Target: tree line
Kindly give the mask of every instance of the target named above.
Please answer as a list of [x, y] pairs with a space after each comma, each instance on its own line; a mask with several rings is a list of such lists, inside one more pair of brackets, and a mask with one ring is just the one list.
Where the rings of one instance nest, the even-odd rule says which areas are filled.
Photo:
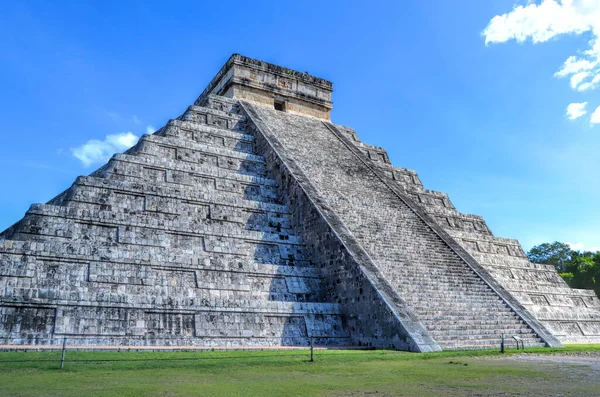
[[557, 242], [541, 244], [533, 247], [527, 254], [530, 261], [536, 263], [554, 265], [560, 275], [567, 283], [571, 288], [593, 289], [600, 298], [600, 251], [595, 252], [587, 251], [574, 251], [567, 243]]

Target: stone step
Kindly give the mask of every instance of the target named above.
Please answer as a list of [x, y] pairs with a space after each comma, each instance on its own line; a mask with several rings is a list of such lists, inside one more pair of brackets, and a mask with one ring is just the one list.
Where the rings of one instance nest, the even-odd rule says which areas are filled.
[[[451, 217], [460, 219], [467, 222], [485, 222], [484, 217], [477, 215], [464, 213], [460, 212], [454, 208], [444, 207], [437, 206], [439, 207], [432, 207], [426, 211], [430, 216], [439, 217]], [[443, 227], [450, 226], [442, 224]]]
[[189, 114], [190, 116], [201, 115], [212, 115], [217, 117], [221, 117], [229, 119], [246, 121], [247, 117], [246, 116], [237, 112], [232, 112], [228, 111], [201, 105], [195, 103], [191, 105], [187, 108], [182, 116], [178, 117], [178, 119], [185, 119], [185, 113]]
[[443, 304], [441, 301], [439, 305], [431, 304], [433, 305], [420, 305], [416, 303], [411, 306], [416, 312], [422, 315], [430, 315], [433, 313], [445, 314], [455, 316], [468, 315], [475, 315], [479, 313], [488, 313], [493, 316], [500, 315], [508, 310], [508, 307], [504, 306], [474, 306], [455, 304]]
[[244, 122], [248, 118], [243, 114], [238, 113], [240, 112], [231, 112], [231, 111], [214, 108], [210, 106], [203, 106], [195, 103], [187, 107], [186, 112], [191, 112], [197, 114], [210, 114], [238, 120], [243, 120]]
[[446, 230], [449, 234], [462, 233], [467, 233], [474, 238], [481, 236], [491, 236], [491, 232], [484, 221], [465, 217], [466, 214], [457, 214], [453, 216], [452, 215], [438, 214], [434, 215], [430, 213], [440, 226]]
[[474, 310], [470, 310], [470, 311], [451, 308], [436, 310], [432, 310], [428, 308], [414, 308], [413, 310], [417, 313], [418, 317], [424, 319], [424, 320], [434, 318], [447, 318], [448, 320], [465, 321], [469, 319], [477, 319], [483, 321], [492, 321], [496, 320], [501, 321], [512, 321], [516, 320], [516, 317], [510, 315], [510, 312], [492, 309], [488, 311], [484, 309]]
[[[110, 218], [135, 218], [131, 223], [140, 226], [150, 223], [159, 225], [176, 224], [183, 226], [177, 230], [196, 230], [199, 224], [204, 225], [216, 224], [218, 228], [223, 224], [228, 224], [244, 230], [289, 236], [293, 235], [288, 214], [281, 214], [258, 211], [243, 210], [228, 206], [208, 205], [199, 211], [199, 207], [187, 205], [190, 203], [184, 203], [179, 207], [172, 209], [170, 213], [149, 210], [132, 210], [126, 206], [120, 207], [113, 204], [98, 205], [80, 201], [70, 200], [63, 205], [59, 206], [67, 211], [79, 214], [72, 217], [85, 218], [91, 213], [98, 213], [98, 217], [103, 219]], [[147, 218], [148, 222], [141, 225], [137, 218]], [[38, 212], [39, 207], [37, 203], [33, 208], [37, 209], [32, 212]], [[178, 213], [171, 213], [177, 211]]]
[[517, 334], [509, 334], [508, 331], [514, 330], [510, 328], [503, 328], [505, 329], [491, 330], [486, 330], [489, 332], [477, 332], [477, 329], [453, 330], [447, 332], [438, 330], [434, 331], [430, 331], [436, 340], [442, 341], [463, 340], [461, 341], [481, 340], [479, 341], [488, 340], [498, 340], [499, 343], [504, 333], [505, 343], [509, 337], [514, 342], [513, 335], [517, 336], [526, 342], [539, 342], [540, 340], [538, 336], [534, 333], [525, 333], [517, 330]]
[[[137, 306], [138, 302], [163, 307], [187, 309], [199, 298], [208, 303], [207, 299], [218, 300], [229, 303], [234, 301], [277, 302], [320, 303], [327, 302], [326, 295], [320, 291], [316, 290], [312, 293], [297, 293], [274, 291], [243, 291], [240, 286], [220, 286], [218, 290], [205, 285], [199, 285], [197, 289], [183, 288], [179, 289], [159, 286], [135, 286], [135, 292], [119, 293], [110, 291], [113, 286], [125, 287], [129, 284], [122, 283], [101, 283], [91, 282], [83, 284], [76, 290], [72, 288], [56, 289], [20, 287], [23, 281], [19, 280], [15, 281], [16, 286], [6, 286], [7, 281], [1, 279], [0, 285], [6, 298], [18, 298], [39, 303], [44, 299], [51, 301], [59, 300], [67, 304], [110, 305], [116, 304]], [[152, 294], [152, 299], [147, 299], [147, 294]], [[85, 295], [86, 299], [80, 299]]]
[[223, 254], [234, 255], [241, 259], [251, 260], [264, 263], [274, 263], [283, 265], [310, 264], [309, 259], [304, 255], [304, 246], [267, 243], [263, 242], [241, 241], [235, 238], [210, 235], [192, 236], [169, 233], [140, 234], [138, 230], [131, 230], [119, 236], [104, 231], [92, 231], [88, 228], [83, 231], [79, 226], [75, 231], [67, 230], [77, 236], [77, 240], [72, 240], [66, 237], [59, 237], [40, 234], [29, 234], [25, 232], [16, 232], [10, 239], [18, 241], [31, 241], [37, 243], [46, 243], [50, 247], [59, 247], [65, 242], [90, 239], [95, 242], [97, 248], [138, 247], [135, 249], [144, 250], [150, 252], [157, 248], [168, 249], [182, 256], [204, 254], [222, 255]]
[[178, 118], [179, 120], [191, 122], [203, 125], [208, 125], [217, 128], [235, 131], [245, 131], [247, 125], [245, 116], [235, 114], [221, 111], [209, 108], [192, 105], [185, 111], [183, 115]]
[[[209, 179], [224, 179], [241, 183], [274, 186], [278, 184], [272, 179], [260, 176], [239, 173], [225, 168], [221, 168], [203, 164], [199, 165], [172, 160], [161, 159], [150, 156], [139, 156], [124, 154], [118, 154], [113, 156], [107, 165], [91, 175], [100, 177], [110, 174], [127, 176], [134, 179], [141, 180], [153, 180], [170, 182], [166, 175], [167, 171], [171, 176], [172, 180], [177, 180], [177, 173], [186, 173]], [[152, 171], [152, 177], [147, 173], [143, 172], [144, 168]]]
[[452, 290], [435, 291], [441, 293], [437, 293], [420, 290], [411, 290], [404, 292], [405, 291], [400, 285], [397, 290], [401, 291], [406, 297], [406, 299], [416, 300], [421, 299], [428, 299], [433, 300], [450, 298], [458, 296], [459, 298], [462, 297], [467, 296], [473, 299], [487, 299], [491, 296], [496, 296], [491, 289], [469, 290], [467, 294], [459, 293], [457, 294]]
[[[162, 302], [162, 297], [155, 297], [155, 302], [151, 301], [153, 297], [147, 297], [149, 302], [141, 302], [134, 305], [112, 302], [110, 300], [110, 294], [106, 294], [104, 301], [87, 301], [83, 300], [76, 302], [69, 300], [56, 299], [50, 296], [28, 300], [27, 305], [38, 307], [49, 306], [77, 306], [93, 309], [97, 307], [108, 310], [115, 309], [160, 310], [193, 313], [197, 312], [216, 313], [253, 313], [276, 314], [305, 315], [340, 315], [341, 309], [339, 305], [335, 303], [313, 302], [296, 302], [218, 299], [210, 300], [199, 300], [185, 307], [170, 307], [166, 301]], [[23, 301], [18, 299], [11, 299], [7, 297], [0, 297], [0, 306], [18, 306], [23, 305]]]
[[[281, 256], [281, 250], [276, 260], [270, 261], [265, 258], [258, 262], [254, 256], [243, 256], [226, 252], [222, 252], [217, 255], [211, 252], [205, 252], [201, 246], [198, 250], [181, 250], [168, 247], [161, 247], [143, 246], [125, 243], [115, 244], [97, 245], [90, 241], [80, 240], [26, 241], [3, 239], [0, 243], [0, 253], [13, 254], [31, 254], [38, 258], [56, 259], [61, 260], [61, 258], [74, 261], [76, 263], [94, 261], [109, 261], [146, 265], [163, 265], [173, 267], [182, 267], [193, 266], [202, 267], [212, 266], [212, 263], [227, 263], [241, 268], [260, 266], [266, 266], [263, 270], [271, 266], [275, 268], [279, 266], [301, 269], [314, 269], [310, 262]], [[276, 257], [276, 252], [272, 252], [272, 259]]]
[[440, 264], [436, 267], [431, 266], [408, 266], [398, 269], [398, 277], [402, 276], [434, 281], [438, 279], [449, 280], [457, 279], [458, 280], [480, 280], [479, 276], [470, 268], [466, 266], [456, 265], [449, 263], [443, 263], [445, 264]]
[[[477, 257], [479, 262], [483, 265], [488, 266], [498, 266], [502, 267], [506, 266], [511, 267], [517, 267], [542, 269], [555, 270], [553, 265], [540, 264], [536, 264], [531, 262], [525, 257], [494, 255], [487, 255], [481, 252], [477, 251], [469, 250], [469, 251], [473, 257]], [[463, 243], [460, 240], [459, 243]]]
[[[428, 296], [444, 296], [449, 291], [456, 291], [461, 295], [473, 294], [473, 296], [486, 296], [495, 295], [494, 291], [482, 280], [478, 280], [481, 282], [471, 284], [467, 283], [463, 284], [458, 284], [441, 281], [431, 282], [427, 282], [420, 280], [406, 280], [406, 282], [398, 285], [398, 289], [404, 291], [408, 294], [417, 296], [421, 295]], [[428, 294], [430, 290], [432, 294]]]
[[[14, 261], [21, 264], [15, 268], [3, 268], [4, 275], [9, 276], [13, 274], [18, 277], [33, 277], [34, 270], [31, 266], [41, 260], [59, 263], [63, 262], [83, 264], [87, 266], [91, 263], [104, 263], [114, 267], [125, 265], [138, 267], [143, 266], [161, 268], [168, 270], [229, 272], [247, 274], [254, 274], [258, 276], [271, 276], [315, 278], [322, 278], [322, 271], [320, 267], [312, 266], [307, 262], [296, 261], [292, 266], [286, 261], [275, 263], [261, 263], [236, 255], [224, 253], [216, 256], [211, 253], [205, 253], [175, 252], [175, 250], [164, 248], [149, 248], [124, 244], [119, 247], [111, 246], [101, 247], [95, 247], [89, 242], [78, 241], [44, 242], [9, 240], [3, 239], [0, 243], [0, 254], [3, 261]], [[30, 259], [25, 267], [22, 266], [22, 256], [26, 254], [31, 254]]]
[[[100, 263], [90, 267], [89, 275], [79, 263], [77, 266], [52, 264], [52, 271], [65, 271], [69, 274], [55, 276], [54, 279], [65, 278], [65, 285], [58, 287], [50, 285], [43, 277], [21, 278], [10, 280], [6, 277], [0, 278], [0, 289], [6, 299], [25, 299], [29, 302], [42, 303], [46, 300], [68, 302], [72, 304], [95, 305], [127, 305], [136, 307], [140, 305], [186, 309], [198, 306], [195, 302], [200, 302], [201, 306], [211, 306], [209, 302], [226, 302], [225, 304], [243, 307], [243, 302], [288, 302], [323, 303], [327, 302], [323, 280], [313, 279], [308, 283], [304, 280], [279, 277], [263, 278], [239, 276], [237, 280], [226, 280], [236, 284], [201, 279], [203, 272], [178, 271], [155, 269], [137, 275], [107, 271], [106, 266]], [[47, 267], [41, 269], [45, 274], [49, 271]], [[36, 287], [32, 288], [31, 283], [35, 283]]]
[[240, 174], [262, 177], [266, 177], [266, 166], [263, 158], [252, 154], [237, 152], [233, 150], [206, 145], [197, 143], [189, 144], [185, 148], [177, 139], [151, 135], [142, 137], [134, 149], [127, 153], [130, 155], [145, 155], [152, 156], [160, 162], [167, 162], [171, 161], [182, 162], [195, 165], [207, 165], [230, 170]]
[[466, 335], [472, 336], [475, 335], [500, 337], [501, 333], [505, 335], [505, 339], [510, 338], [514, 335], [523, 338], [535, 339], [538, 337], [528, 328], [525, 327], [521, 328], [506, 328], [498, 330], [499, 329], [482, 329], [478, 328], [472, 329], [457, 329], [435, 330], [429, 330], [429, 333], [435, 338], [447, 339], [451, 337], [462, 337]]
[[[129, 336], [122, 337], [118, 336], [68, 336], [68, 350], [81, 349], [87, 351], [104, 351], [128, 349], [130, 351], [186, 351], [215, 349], [240, 350], [247, 350], [267, 348], [272, 349], [285, 349], [310, 346], [310, 337], [287, 337], [283, 336], [271, 337], [254, 336], [248, 337], [232, 337], [220, 336], [216, 337], [194, 336], [187, 337], [161, 336], [150, 334], [146, 336], [133, 337]], [[18, 348], [27, 349], [30, 344], [33, 349], [44, 349], [51, 346], [58, 349], [62, 344], [63, 336], [57, 334], [56, 337], [49, 336], [43, 337], [14, 336], [0, 341], [0, 348]], [[311, 338], [315, 346], [330, 346], [338, 348], [355, 348], [348, 337], [324, 336]]]
[[209, 144], [218, 147], [222, 147], [241, 152], [250, 153], [254, 153], [254, 136], [247, 134], [244, 130], [236, 131], [226, 130], [191, 122], [178, 120], [169, 120], [165, 126], [155, 134], [158, 136], [171, 137], [184, 143], [193, 142]]
[[437, 269], [432, 268], [404, 269], [398, 272], [398, 277], [403, 277], [435, 281], [442, 280], [447, 281], [451, 281], [455, 280], [460, 281], [475, 281], [480, 279], [470, 268], [456, 267], [444, 266]]
[[239, 104], [237, 100], [217, 95], [211, 94], [206, 97], [205, 103], [195, 103], [195, 105], [209, 107], [213, 109], [224, 111], [229, 113], [240, 114], [240, 108]]
[[[162, 185], [150, 182], [144, 183], [139, 181], [111, 179], [92, 177], [79, 177], [69, 191], [62, 195], [60, 201], [53, 200], [50, 204], [63, 205], [70, 201], [76, 201], [93, 205], [105, 205], [110, 199], [110, 205], [119, 208], [126, 208], [131, 211], [140, 210], [145, 210], [149, 201], [153, 211], [157, 211], [156, 207], [161, 201], [165, 201], [165, 206], [169, 201], [178, 202], [190, 205], [217, 205], [223, 207], [230, 207], [254, 212], [259, 211], [273, 213], [279, 217], [289, 217], [290, 211], [288, 206], [266, 201], [264, 193], [272, 189], [271, 195], [275, 195], [276, 191], [274, 187], [255, 186], [259, 188], [248, 197], [240, 192], [256, 185], [222, 186], [237, 191], [219, 190], [212, 186], [200, 185], [196, 187], [172, 185]], [[258, 198], [264, 201], [255, 200]]]
[[[44, 217], [66, 219], [106, 227], [114, 226], [127, 229], [128, 227], [135, 228], [152, 229], [169, 232], [177, 232], [192, 235], [207, 235], [237, 237], [241, 239], [268, 243], [302, 245], [300, 238], [293, 234], [291, 229], [286, 228], [276, 232], [276, 228], [269, 227], [268, 223], [278, 222], [276, 217], [250, 218], [247, 222], [265, 223], [264, 231], [257, 227], [247, 227], [240, 217], [240, 222], [233, 216], [224, 216], [213, 207], [207, 210], [205, 214], [199, 213], [193, 218], [186, 218], [185, 216], [160, 214], [155, 217], [156, 213], [123, 213], [108, 211], [91, 211], [71, 206], [60, 206], [45, 204], [37, 204], [30, 207], [27, 214]], [[42, 234], [65, 237], [69, 237], [66, 227], [61, 233], [52, 233], [51, 220], [44, 225], [44, 221], [31, 219], [23, 222], [20, 231], [34, 234], [38, 231], [45, 230]], [[56, 227], [60, 227], [60, 222], [54, 222]], [[23, 227], [27, 227], [26, 231]]]
[[465, 318], [471, 316], [476, 316], [485, 317], [489, 319], [494, 319], [499, 317], [510, 318], [511, 313], [507, 307], [479, 307], [472, 309], [465, 306], [448, 306], [441, 305], [437, 306], [411, 306], [420, 318], [427, 318], [443, 316], [458, 319]]
[[494, 272], [493, 275], [495, 279], [503, 285], [506, 289], [519, 288], [523, 287], [526, 288], [530, 284], [535, 284], [536, 288], [547, 288], [551, 289], [556, 288], [568, 288], [568, 286], [560, 276], [559, 273], [555, 272], [543, 274], [538, 274], [538, 277], [518, 277], [520, 278], [509, 277], [505, 275]]
[[[183, 151], [187, 150], [201, 152], [207, 155], [228, 157], [240, 160], [250, 161], [262, 164], [265, 164], [265, 158], [254, 152], [241, 151], [223, 147], [223, 145], [208, 143], [210, 142], [199, 142], [195, 140], [185, 139], [179, 136], [165, 135], [153, 135], [143, 134], [140, 141], [156, 145], [160, 145], [174, 149], [180, 149]], [[253, 138], [251, 135], [241, 135], [236, 139], [242, 139]], [[133, 151], [127, 154], [133, 154]], [[253, 141], [249, 141], [251, 144]]]
[[468, 325], [476, 321], [479, 325], [491, 324], [489, 325], [503, 324], [507, 322], [520, 327], [521, 325], [525, 326], [521, 320], [512, 313], [504, 313], [497, 315], [492, 315], [469, 313], [462, 314], [439, 312], [430, 312], [430, 313], [418, 315], [422, 322], [429, 325]]
[[464, 329], [497, 329], [505, 327], [511, 328], [516, 326], [525, 325], [525, 324], [514, 317], [512, 321], [493, 319], [486, 320], [462, 319], [437, 320], [424, 318], [421, 321], [427, 329], [433, 330]]
[[467, 307], [475, 307], [483, 305], [487, 307], [504, 307], [507, 305], [496, 295], [490, 294], [486, 296], [472, 296], [468, 294], [463, 295], [447, 292], [446, 299], [439, 296], [434, 296], [428, 297], [425, 295], [406, 295], [406, 301], [415, 305], [420, 305], [427, 306], [436, 305], [440, 302], [447, 302], [447, 304], [451, 306], [458, 305]]
[[[159, 279], [167, 275], [186, 276], [193, 276], [192, 284], [217, 284], [214, 289], [221, 289], [219, 285], [234, 285], [243, 284], [247, 278], [262, 284], [268, 279], [278, 279], [286, 282], [288, 291], [306, 293], [311, 291], [302, 284], [318, 286], [324, 279], [320, 268], [313, 267], [266, 264], [241, 260], [225, 255], [189, 258], [183, 263], [180, 256], [176, 262], [160, 261], [144, 261], [139, 259], [141, 253], [131, 250], [128, 258], [109, 258], [101, 251], [95, 252], [100, 256], [91, 256], [73, 255], [64, 257], [57, 254], [53, 255], [43, 252], [49, 246], [37, 247], [42, 243], [29, 243], [31, 255], [25, 263], [22, 255], [23, 249], [0, 249], [2, 264], [0, 271], [2, 276], [32, 278], [46, 276], [45, 262], [68, 270], [69, 274], [80, 281], [84, 280], [91, 281], [146, 285], [151, 285], [147, 280]], [[12, 240], [5, 240], [6, 243], [13, 243], [15, 248], [20, 243], [22, 248], [26, 244]], [[235, 290], [258, 290], [245, 288], [235, 288]]]
[[[443, 350], [485, 350], [500, 349], [500, 340], [489, 341], [485, 340], [483, 341], [469, 341], [468, 343], [464, 343], [460, 341], [454, 342], [441, 342], [439, 343]], [[526, 348], [537, 348], [546, 347], [546, 344], [542, 342], [532, 342], [530, 343], [525, 343]], [[516, 344], [510, 345], [504, 345], [507, 350], [515, 348], [516, 350]]]
[[483, 290], [491, 288], [481, 279], [469, 279], [467, 278], [463, 280], [458, 276], [453, 279], [443, 279], [441, 278], [428, 280], [424, 278], [410, 277], [405, 278], [402, 282], [407, 290], [420, 288], [422, 286], [426, 286], [431, 287], [432, 290], [440, 286], [444, 286], [458, 288], [475, 288], [479, 287]]
[[[149, 148], [145, 152], [149, 154], [157, 153], [151, 151], [153, 145], [171, 149], [171, 153], [164, 151], [161, 153], [169, 154], [173, 153], [173, 158], [180, 160], [185, 160], [189, 162], [194, 162], [191, 155], [198, 152], [208, 156], [229, 158], [251, 162], [265, 165], [265, 158], [252, 152], [244, 152], [224, 147], [220, 145], [209, 143], [199, 142], [192, 140], [188, 140], [168, 135], [142, 135], [139, 141], [148, 143]], [[127, 154], [135, 154], [134, 150]], [[183, 158], [184, 154], [187, 158]]]
[[70, 234], [70, 229], [60, 222], [67, 220], [90, 226], [94, 225], [103, 228], [119, 228], [118, 234], [126, 235], [129, 231], [143, 234], [159, 233], [161, 235], [168, 232], [184, 235], [212, 236], [232, 238], [259, 243], [293, 245], [304, 245], [298, 236], [284, 233], [269, 233], [243, 229], [238, 224], [229, 222], [189, 222], [189, 220], [178, 218], [170, 222], [162, 222], [151, 217], [133, 216], [105, 211], [80, 211], [66, 207], [40, 204], [33, 207], [28, 212], [29, 217], [25, 217], [21, 222], [20, 232], [60, 237], [77, 238], [75, 227]]
[[237, 175], [247, 176], [251, 178], [260, 178], [269, 179], [264, 164], [248, 161], [244, 161], [229, 157], [217, 157], [204, 155], [198, 152], [194, 153], [188, 150], [187, 155], [178, 155], [178, 158], [174, 157], [177, 152], [168, 150], [169, 154], [161, 153], [163, 150], [157, 150], [155, 154], [150, 154], [142, 152], [134, 152], [127, 155], [149, 160], [152, 162], [152, 166], [155, 167], [171, 169], [173, 164], [177, 164], [188, 165], [192, 167], [200, 166], [205, 167], [212, 167], [218, 170], [228, 170]]
[[410, 292], [414, 292], [423, 291], [425, 286], [428, 290], [435, 291], [442, 287], [451, 290], [461, 291], [486, 292], [491, 291], [491, 288], [482, 280], [475, 280], [471, 282], [467, 281], [461, 283], [457, 281], [453, 282], [446, 280], [432, 280], [428, 281], [421, 279], [407, 279], [402, 282], [403, 289]]
[[467, 298], [462, 299], [459, 297], [448, 297], [451, 299], [445, 300], [438, 300], [410, 299], [406, 300], [407, 303], [421, 310], [427, 310], [439, 308], [439, 310], [447, 310], [455, 308], [466, 311], [487, 310], [494, 310], [501, 311], [506, 310], [507, 306], [504, 302], [500, 301], [478, 300], [474, 301]]
[[573, 297], [591, 297], [595, 298], [596, 296], [593, 290], [588, 290], [578, 289], [567, 287], [563, 285], [559, 286], [548, 287], [544, 286], [536, 288], [536, 287], [532, 285], [522, 286], [512, 286], [508, 285], [506, 289], [509, 291], [514, 292], [541, 295], [539, 294], [548, 295], [567, 295]]
[[[477, 284], [471, 285], [467, 284], [459, 285], [444, 283], [441, 282], [437, 283], [421, 283], [420, 281], [410, 280], [404, 285], [398, 286], [398, 289], [408, 296], [424, 291], [442, 291], [446, 293], [452, 293], [465, 294], [469, 293], [486, 295], [493, 292], [486, 284], [481, 285]], [[410, 283], [410, 287], [407, 285]]]
[[379, 161], [377, 162], [373, 162], [373, 164], [380, 168], [387, 176], [391, 178], [406, 189], [412, 191], [424, 192], [425, 191], [420, 180], [416, 171], [405, 168], [400, 167], [384, 162]]
[[453, 273], [456, 271], [466, 271], [475, 274], [475, 273], [468, 264], [463, 261], [453, 251], [447, 252], [442, 251], [431, 254], [433, 255], [426, 261], [418, 261], [401, 266], [397, 266], [399, 272], [404, 272], [411, 271], [413, 266], [414, 267], [423, 274], [427, 274], [427, 272], [433, 272], [436, 274]]
[[433, 313], [430, 315], [417, 315], [426, 327], [439, 327], [430, 329], [440, 329], [438, 330], [451, 329], [482, 329], [488, 326], [493, 329], [510, 327], [509, 328], [517, 327], [517, 328], [525, 324], [515, 317], [507, 317], [479, 315], [467, 315], [463, 316], [451, 315], [446, 315], [442, 313]]
[[[460, 335], [456, 334], [436, 334], [434, 338], [439, 344], [448, 343], [453, 344], [460, 343], [466, 345], [475, 345], [488, 343], [493, 344], [499, 347], [502, 340], [501, 332], [496, 334], [464, 334]], [[519, 334], [518, 337], [523, 341], [525, 345], [531, 345], [543, 342], [540, 338], [532, 334]], [[505, 334], [505, 346], [516, 346], [516, 342], [512, 336]]]

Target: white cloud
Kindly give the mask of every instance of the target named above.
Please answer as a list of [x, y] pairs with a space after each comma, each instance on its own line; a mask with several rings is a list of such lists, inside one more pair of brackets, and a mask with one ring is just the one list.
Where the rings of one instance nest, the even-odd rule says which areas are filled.
[[553, 76], [559, 78], [570, 77], [570, 83], [572, 88], [580, 92], [600, 88], [600, 0], [543, 0], [539, 2], [530, 2], [526, 5], [515, 6], [511, 12], [493, 17], [483, 32], [486, 44], [493, 43], [502, 43], [513, 39], [520, 43], [530, 39], [535, 43], [541, 43], [561, 35], [591, 33], [590, 47], [578, 55], [570, 56]]
[[71, 149], [73, 156], [80, 160], [85, 167], [98, 163], [106, 162], [114, 153], [122, 151], [131, 147], [137, 142], [139, 138], [131, 132], [126, 132], [124, 133], [107, 135], [103, 141], [97, 140], [90, 140], [81, 146]]
[[585, 245], [581, 242], [575, 243], [566, 242], [566, 243], [572, 250], [579, 251], [583, 250], [584, 246]]
[[590, 76], [590, 73], [586, 71], [581, 71], [583, 72], [578, 72], [572, 75], [570, 81], [571, 88], [576, 89], [586, 78]]
[[600, 247], [595, 247], [585, 248], [584, 243], [580, 242], [576, 243], [565, 242], [572, 250], [577, 251], [587, 251], [596, 252], [600, 251]]
[[135, 115], [134, 116], [133, 114], [132, 119], [135, 124], [141, 124], [141, 120]]
[[596, 124], [600, 124], [600, 106], [598, 106], [592, 114], [590, 118], [590, 124], [594, 125]]
[[149, 125], [146, 128], [146, 134], [153, 134], [156, 130], [153, 126]]
[[587, 112], [586, 108], [587, 104], [587, 102], [582, 102], [584, 103], [572, 103], [567, 106], [566, 113], [567, 117], [572, 120], [576, 119], [586, 114]]

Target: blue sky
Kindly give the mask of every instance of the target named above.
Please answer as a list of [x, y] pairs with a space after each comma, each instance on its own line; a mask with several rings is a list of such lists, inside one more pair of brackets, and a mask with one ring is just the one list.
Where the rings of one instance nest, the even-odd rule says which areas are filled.
[[[87, 175], [101, 164], [93, 162], [184, 112], [231, 54], [235, 52], [330, 79], [334, 84], [332, 121], [353, 127], [365, 142], [385, 147], [395, 165], [416, 170], [427, 188], [447, 192], [460, 211], [484, 216], [495, 235], [519, 239], [526, 249], [543, 242], [558, 240], [577, 244], [577, 248], [600, 248], [600, 182], [600, 124], [593, 124], [600, 99], [594, 80], [599, 74], [594, 43], [600, 28], [600, 1], [581, 0], [572, 2], [465, 1], [315, 2], [162, 2], [132, 1], [57, 1], [5, 2], [0, 17], [0, 118], [1, 122], [0, 165], [3, 177], [0, 187], [0, 230], [20, 219], [31, 203], [47, 201], [69, 186], [77, 175]], [[103, 150], [90, 158], [84, 144]]]

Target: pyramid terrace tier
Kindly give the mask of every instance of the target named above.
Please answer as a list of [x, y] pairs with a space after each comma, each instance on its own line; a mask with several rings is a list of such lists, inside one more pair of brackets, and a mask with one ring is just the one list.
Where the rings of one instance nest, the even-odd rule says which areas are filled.
[[[0, 313], [3, 319], [3, 344], [29, 344], [48, 345], [61, 343], [63, 337], [67, 337], [70, 345], [144, 346], [225, 346], [229, 347], [262, 346], [308, 346], [311, 338], [322, 345], [348, 345], [348, 340], [339, 314], [322, 313], [322, 309], [312, 306], [268, 307], [258, 303], [243, 309], [221, 308], [217, 307], [200, 310], [171, 310], [91, 306], [61, 305], [48, 306], [40, 305], [21, 305], [2, 302]], [[35, 322], [24, 319], [35, 319]]]

